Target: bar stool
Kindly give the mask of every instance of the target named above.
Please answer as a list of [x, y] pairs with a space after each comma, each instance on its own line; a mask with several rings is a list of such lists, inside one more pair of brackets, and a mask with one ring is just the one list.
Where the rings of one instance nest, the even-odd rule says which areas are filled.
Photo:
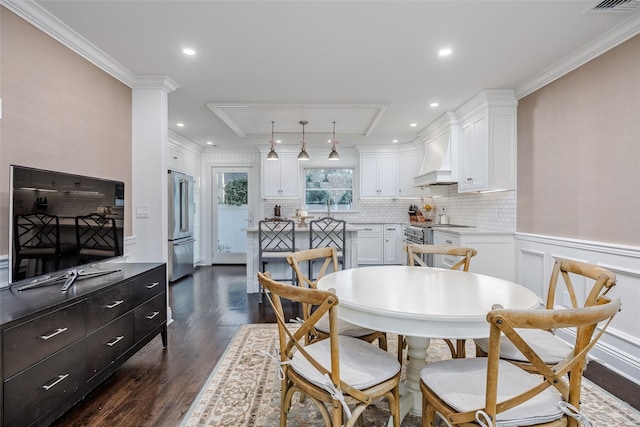
[[[268, 263], [282, 263], [288, 267], [287, 256], [296, 251], [295, 246], [295, 224], [293, 220], [265, 219], [258, 222], [259, 240], [259, 260], [264, 274], [267, 270]], [[295, 285], [295, 273], [292, 268], [290, 278], [273, 279], [280, 281], [289, 281]], [[261, 285], [260, 289], [261, 295], [260, 304], [264, 303], [264, 294], [265, 290]]]
[[85, 262], [98, 260], [117, 256], [121, 255], [116, 226], [114, 218], [106, 218], [97, 214], [91, 214], [83, 216], [77, 216], [75, 219], [76, 240], [79, 258]]
[[47, 273], [47, 261], [53, 261], [54, 265], [54, 270], [58, 270], [61, 256], [60, 243], [60, 235], [59, 220], [57, 216], [44, 213], [32, 213], [26, 214], [16, 215], [13, 223], [14, 235], [15, 257], [13, 265], [13, 280], [17, 279], [20, 272], [20, 266], [23, 260], [28, 259], [35, 259], [41, 261], [41, 274]]
[[[346, 224], [345, 220], [339, 220], [329, 217], [325, 217], [317, 220], [313, 220], [309, 222], [309, 249], [332, 247], [336, 250], [338, 261], [343, 269], [345, 264], [345, 246]], [[309, 278], [313, 278], [313, 261], [309, 261]]]

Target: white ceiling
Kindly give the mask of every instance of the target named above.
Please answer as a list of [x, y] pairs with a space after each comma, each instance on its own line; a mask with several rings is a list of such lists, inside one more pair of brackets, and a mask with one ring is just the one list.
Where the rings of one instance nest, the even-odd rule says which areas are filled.
[[[586, 12], [596, 4], [593, 0], [545, 1], [310, 1], [184, 1], [40, 0], [36, 2], [135, 76], [167, 75], [180, 86], [169, 95], [169, 129], [198, 144], [241, 147], [264, 143], [270, 139], [271, 121], [275, 121], [276, 136], [286, 144], [298, 144], [301, 138], [301, 120], [307, 120], [306, 141], [311, 145], [326, 144], [335, 120], [337, 138], [344, 146], [414, 141], [421, 130], [446, 111], [453, 110], [484, 88], [513, 88], [521, 96], [534, 89], [531, 85], [568, 59], [614, 34], [620, 39], [638, 32], [640, 9], [629, 12]], [[445, 59], [438, 56], [438, 49], [449, 46], [454, 53]], [[183, 47], [194, 47], [198, 54], [190, 58], [181, 53]], [[21, 8], [21, 0], [1, 0], [15, 10]], [[440, 102], [437, 108], [429, 107], [430, 102]]]

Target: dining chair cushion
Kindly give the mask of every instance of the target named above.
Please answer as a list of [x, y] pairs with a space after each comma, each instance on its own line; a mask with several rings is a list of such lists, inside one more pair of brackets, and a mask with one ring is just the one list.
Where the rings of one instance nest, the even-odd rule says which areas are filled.
[[[338, 330], [339, 335], [343, 335], [358, 338], [356, 337], [360, 337], [375, 333], [375, 330], [369, 329], [355, 325], [344, 320], [338, 319]], [[315, 325], [315, 329], [322, 332], [329, 334], [329, 319], [326, 313]]]
[[[421, 379], [428, 387], [450, 406], [459, 412], [472, 411], [485, 406], [487, 369], [487, 358], [463, 358], [437, 362], [429, 364], [420, 373]], [[552, 421], [560, 418], [565, 414], [558, 404], [563, 401], [561, 395], [553, 388], [548, 388], [536, 396], [515, 407], [497, 415], [497, 424], [501, 427], [529, 426]], [[531, 388], [540, 383], [539, 378], [504, 360], [499, 360], [498, 391], [498, 403], [505, 400]]]
[[[380, 383], [393, 377], [400, 371], [401, 367], [395, 356], [365, 341], [346, 336], [339, 336], [340, 378], [346, 383], [357, 389], [362, 390]], [[292, 357], [290, 367], [315, 385], [324, 388], [327, 380], [301, 353], [297, 352]], [[327, 369], [331, 370], [331, 362], [330, 339], [323, 339], [304, 347], [310, 356]]]
[[289, 255], [293, 253], [295, 251], [263, 251], [262, 254], [262, 258], [285, 258]]
[[[541, 358], [546, 364], [556, 364], [563, 360], [572, 350], [571, 346], [550, 332], [537, 329], [524, 329], [516, 328], [517, 332], [527, 343]], [[503, 337], [500, 344], [500, 357], [506, 359], [527, 362], [527, 358], [519, 351], [511, 341]], [[474, 339], [477, 346], [487, 354], [489, 347], [489, 339]]]

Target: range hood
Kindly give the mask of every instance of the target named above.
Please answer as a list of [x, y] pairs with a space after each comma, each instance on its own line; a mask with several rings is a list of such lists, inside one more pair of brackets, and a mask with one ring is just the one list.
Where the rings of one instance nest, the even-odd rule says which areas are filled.
[[417, 187], [433, 186], [438, 185], [449, 185], [457, 183], [458, 163], [458, 144], [459, 134], [458, 123], [453, 112], [447, 112], [441, 116], [424, 130], [423, 135], [424, 139], [424, 155], [419, 175], [414, 178], [414, 182]]

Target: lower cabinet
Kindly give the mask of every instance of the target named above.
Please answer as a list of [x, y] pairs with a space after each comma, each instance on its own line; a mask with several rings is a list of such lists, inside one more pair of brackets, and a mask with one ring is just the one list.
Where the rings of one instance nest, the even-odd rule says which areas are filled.
[[[488, 275], [511, 281], [515, 280], [515, 250], [513, 234], [499, 231], [476, 231], [465, 229], [464, 231], [434, 230], [434, 245], [448, 245], [468, 247], [476, 249], [478, 254], [471, 259], [469, 271]], [[452, 256], [436, 255], [434, 259], [434, 267], [449, 268], [457, 262]]]
[[160, 333], [166, 348], [166, 321], [167, 317], [166, 268], [164, 264], [113, 264], [119, 271], [98, 278], [79, 280], [66, 292], [61, 292], [58, 284], [22, 292], [0, 291], [1, 348], [0, 369], [3, 381], [0, 396], [0, 426], [37, 426], [50, 424], [114, 372], [118, 367]]
[[358, 237], [358, 265], [367, 265], [401, 264], [402, 260], [401, 252], [402, 238], [401, 226], [398, 224], [363, 224], [359, 226]]

